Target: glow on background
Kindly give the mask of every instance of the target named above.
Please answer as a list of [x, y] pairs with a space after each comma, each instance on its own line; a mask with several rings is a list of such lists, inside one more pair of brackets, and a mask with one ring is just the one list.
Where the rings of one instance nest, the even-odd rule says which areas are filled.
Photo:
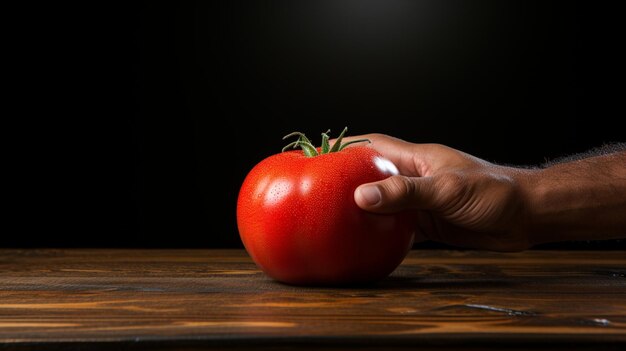
[[[471, 52], [480, 52], [469, 46], [474, 40], [457, 33], [472, 33], [464, 29], [463, 14], [467, 6], [463, 2], [391, 0], [321, 0], [317, 1], [281, 1], [265, 3], [243, 11], [235, 8], [219, 26], [205, 22], [211, 38], [231, 42], [234, 37], [237, 51], [217, 54], [231, 56], [225, 59], [225, 70], [237, 65], [237, 71], [228, 72], [233, 91], [242, 91], [262, 94], [268, 114], [281, 119], [288, 126], [292, 115], [308, 115], [323, 118], [340, 113], [343, 119], [320, 123], [331, 126], [358, 126], [363, 124], [359, 119], [367, 111], [385, 111], [402, 115], [416, 110], [405, 106], [427, 106], [422, 101], [444, 95], [439, 92], [451, 88], [450, 80], [456, 79], [478, 58]], [[217, 68], [212, 64], [206, 68], [213, 75]], [[215, 62], [213, 58], [204, 59], [200, 55], [200, 62]], [[250, 80], [254, 84], [261, 82], [263, 86], [251, 87]], [[207, 48], [211, 56], [217, 53]], [[425, 112], [423, 118], [433, 118]], [[224, 32], [230, 36], [221, 38]], [[349, 105], [350, 111], [342, 110]]]
[[310, 64], [315, 60], [331, 60], [344, 59], [356, 68], [360, 65], [367, 66], [369, 61], [371, 66], [412, 58], [433, 56], [436, 50], [433, 46], [444, 37], [437, 32], [448, 27], [450, 21], [454, 22], [455, 15], [446, 10], [445, 1], [420, 1], [398, 0], [381, 1], [369, 0], [323, 0], [325, 1], [295, 2], [289, 10], [290, 24], [293, 36], [298, 35], [299, 42], [294, 44], [293, 48], [303, 50], [311, 55]]

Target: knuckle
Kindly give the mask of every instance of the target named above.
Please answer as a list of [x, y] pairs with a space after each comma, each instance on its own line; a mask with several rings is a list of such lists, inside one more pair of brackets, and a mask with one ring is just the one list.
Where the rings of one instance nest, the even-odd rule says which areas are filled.
[[406, 199], [410, 198], [414, 195], [415, 191], [415, 184], [408, 177], [399, 175], [394, 175], [389, 178], [388, 185], [388, 190], [391, 195], [395, 197], [401, 199]]
[[450, 198], [457, 198], [461, 197], [466, 192], [467, 186], [467, 178], [462, 173], [458, 172], [450, 172], [445, 174], [444, 174], [438, 179], [440, 183], [439, 187], [441, 191], [449, 195]]

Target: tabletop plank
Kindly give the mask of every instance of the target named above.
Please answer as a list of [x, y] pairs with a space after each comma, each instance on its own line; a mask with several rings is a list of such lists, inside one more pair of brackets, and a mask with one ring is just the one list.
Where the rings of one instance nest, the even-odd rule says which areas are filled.
[[391, 276], [377, 284], [354, 287], [297, 287], [274, 282], [258, 269], [243, 250], [169, 249], [0, 249], [0, 343], [5, 349], [78, 347], [88, 345], [102, 349], [127, 347], [159, 349], [216, 347], [236, 349], [293, 347], [360, 348], [482, 348], [486, 346], [571, 348], [624, 348], [626, 344], [626, 251], [530, 251], [515, 253], [439, 250], [413, 250]]

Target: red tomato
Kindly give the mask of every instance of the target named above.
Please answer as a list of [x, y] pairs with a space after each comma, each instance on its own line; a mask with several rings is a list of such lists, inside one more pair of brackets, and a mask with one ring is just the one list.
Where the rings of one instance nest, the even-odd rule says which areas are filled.
[[332, 152], [310, 157], [301, 150], [286, 151], [270, 156], [254, 166], [245, 179], [240, 190], [237, 206], [237, 223], [241, 239], [252, 260], [270, 277], [284, 283], [299, 285], [330, 285], [374, 282], [384, 278], [397, 268], [412, 246], [414, 238], [414, 224], [409, 213], [377, 214], [364, 211], [356, 205], [353, 194], [358, 185], [383, 179], [397, 173], [396, 167], [371, 148], [359, 145]]

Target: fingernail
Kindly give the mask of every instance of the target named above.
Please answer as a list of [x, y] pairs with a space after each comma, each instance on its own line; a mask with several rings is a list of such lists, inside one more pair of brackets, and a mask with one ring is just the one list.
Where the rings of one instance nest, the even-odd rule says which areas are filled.
[[360, 188], [359, 189], [360, 192], [362, 197], [365, 202], [365, 204], [369, 206], [373, 206], [377, 204], [381, 201], [382, 196], [380, 191], [378, 187], [374, 185], [370, 185], [372, 186], [364, 186]]

